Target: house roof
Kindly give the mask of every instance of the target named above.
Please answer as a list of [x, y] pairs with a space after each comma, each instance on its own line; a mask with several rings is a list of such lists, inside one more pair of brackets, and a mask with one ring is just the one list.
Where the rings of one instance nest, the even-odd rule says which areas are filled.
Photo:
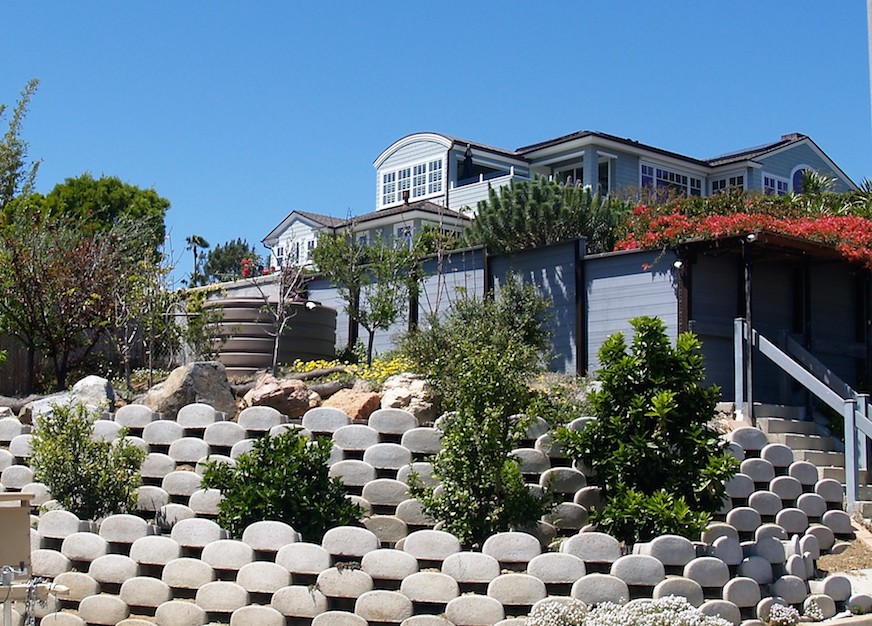
[[296, 213], [326, 227], [334, 227], [343, 224], [346, 220], [342, 218], [320, 214], [302, 211], [296, 211], [293, 213]]
[[275, 227], [260, 241], [268, 248], [276, 242], [278, 238], [288, 227], [295, 219], [300, 219], [315, 224], [313, 225], [329, 228], [334, 228], [347, 221], [343, 219], [316, 213], [296, 210], [292, 211]]
[[425, 200], [423, 200], [376, 211], [342, 221], [337, 227], [366, 222], [417, 211], [443, 217], [450, 217], [457, 220], [470, 221], [470, 217], [462, 213], [448, 209], [438, 204]]

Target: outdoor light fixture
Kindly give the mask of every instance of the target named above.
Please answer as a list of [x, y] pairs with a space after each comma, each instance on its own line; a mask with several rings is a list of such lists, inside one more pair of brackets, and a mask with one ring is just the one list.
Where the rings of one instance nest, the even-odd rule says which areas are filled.
[[757, 234], [755, 233], [751, 233], [747, 235], [746, 240], [750, 243], [752, 243], [757, 240]]
[[683, 263], [681, 260], [677, 260], [673, 263], [673, 267], [678, 270], [679, 270], [683, 267]]
[[306, 309], [310, 310], [314, 310], [315, 309], [317, 305], [313, 302], [312, 301], [308, 301], [305, 305]]

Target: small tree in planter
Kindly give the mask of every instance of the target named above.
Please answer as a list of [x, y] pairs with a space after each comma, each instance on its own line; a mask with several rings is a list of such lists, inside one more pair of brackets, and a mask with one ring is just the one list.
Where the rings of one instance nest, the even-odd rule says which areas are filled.
[[724, 443], [708, 424], [719, 396], [719, 388], [699, 386], [705, 377], [699, 340], [692, 333], [682, 333], [673, 349], [667, 337], [662, 319], [641, 316], [630, 321], [636, 332], [632, 343], [628, 348], [621, 333], [610, 336], [600, 348], [599, 359], [602, 369], [597, 373], [601, 387], [591, 398], [597, 418], [579, 433], [561, 428], [557, 436], [569, 455], [593, 470], [603, 491], [605, 506], [591, 516], [601, 529], [628, 543], [647, 540], [659, 534], [670, 533], [696, 539], [710, 521], [710, 515], [721, 507], [725, 492], [725, 482], [737, 472], [738, 462], [727, 451]]

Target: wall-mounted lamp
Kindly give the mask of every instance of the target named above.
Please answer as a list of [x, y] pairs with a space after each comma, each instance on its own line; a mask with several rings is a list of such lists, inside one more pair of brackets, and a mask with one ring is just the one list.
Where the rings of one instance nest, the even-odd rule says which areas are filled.
[[308, 310], [314, 310], [317, 306], [315, 302], [309, 301], [305, 303], [305, 308]]
[[679, 270], [683, 267], [683, 263], [681, 260], [677, 260], [673, 263], [673, 267], [678, 270]]
[[751, 233], [747, 235], [746, 240], [750, 243], [752, 243], [757, 240], [757, 234], [755, 233]]

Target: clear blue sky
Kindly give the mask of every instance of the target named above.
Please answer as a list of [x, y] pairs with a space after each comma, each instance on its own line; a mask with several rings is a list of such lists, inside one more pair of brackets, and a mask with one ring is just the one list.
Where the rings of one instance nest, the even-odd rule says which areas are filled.
[[23, 130], [32, 158], [42, 160], [36, 188], [47, 193], [55, 184], [86, 171], [154, 189], [173, 203], [166, 219], [176, 258], [186, 273], [192, 265], [184, 238], [196, 232], [214, 245], [240, 236], [256, 245], [289, 212], [296, 209], [342, 216], [375, 210], [375, 157], [396, 139], [416, 131], [434, 131], [510, 149], [580, 130], [603, 131], [699, 158], [770, 142], [789, 132], [807, 133], [857, 183], [872, 176], [872, 140], [865, 2], [861, 0], [762, 0], [701, 1], [601, 0], [571, 3], [517, 2], [260, 2], [178, 1], [120, 2], [10, 0], [0, 3], [0, 101], [11, 106], [30, 77], [41, 81]]

